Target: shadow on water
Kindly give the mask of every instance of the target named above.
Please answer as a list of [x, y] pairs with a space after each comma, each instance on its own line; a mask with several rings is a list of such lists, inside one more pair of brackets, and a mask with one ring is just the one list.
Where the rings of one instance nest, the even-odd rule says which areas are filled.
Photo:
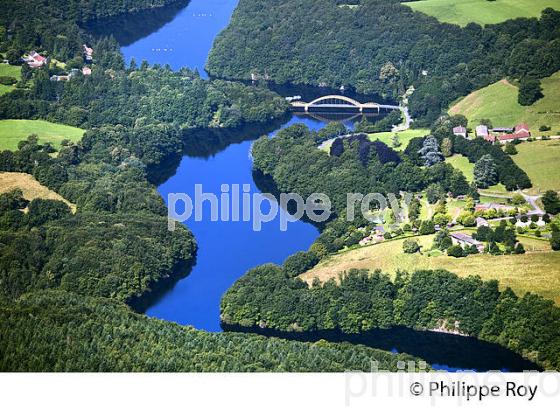
[[223, 330], [236, 332], [255, 333], [267, 336], [300, 341], [314, 342], [322, 339], [332, 342], [349, 342], [389, 351], [396, 351], [409, 354], [423, 359], [429, 363], [445, 363], [446, 367], [482, 371], [498, 370], [515, 372], [527, 370], [542, 370], [538, 365], [509, 350], [498, 345], [479, 340], [473, 337], [467, 337], [451, 334], [427, 331], [419, 331], [404, 327], [396, 327], [389, 329], [378, 329], [360, 334], [346, 334], [339, 331], [322, 331], [297, 333], [293, 332], [285, 332], [255, 327], [250, 328], [222, 323]]
[[148, 169], [149, 181], [153, 184], [158, 186], [170, 179], [176, 173], [182, 159], [185, 155], [192, 158], [198, 158], [207, 159], [212, 157], [227, 149], [230, 145], [258, 139], [260, 137], [268, 134], [282, 127], [290, 118], [290, 114], [266, 123], [255, 123], [247, 124], [237, 128], [231, 129], [215, 129], [209, 128], [189, 129], [183, 130], [183, 148], [182, 152], [170, 156], [166, 158], [158, 164]]
[[165, 278], [159, 280], [152, 285], [149, 292], [136, 297], [131, 298], [127, 300], [127, 304], [138, 313], [145, 313], [148, 308], [161, 300], [169, 291], [173, 289], [180, 280], [189, 276], [197, 261], [197, 256], [195, 252], [193, 259], [189, 261], [181, 261], [174, 267], [171, 275]]
[[100, 37], [113, 36], [120, 45], [126, 47], [157, 31], [166, 24], [174, 20], [178, 13], [188, 5], [191, 0], [177, 0], [169, 5], [157, 8], [96, 20], [87, 23], [84, 27], [87, 31], [95, 37]]

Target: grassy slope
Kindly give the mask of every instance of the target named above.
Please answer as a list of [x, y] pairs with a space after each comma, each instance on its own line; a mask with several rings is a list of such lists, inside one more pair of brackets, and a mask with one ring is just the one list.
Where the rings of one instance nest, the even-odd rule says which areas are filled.
[[[22, 79], [21, 78], [21, 67], [17, 66], [14, 66], [6, 64], [0, 64], [0, 76], [5, 76], [14, 77], [18, 80]], [[0, 84], [0, 96], [15, 89], [15, 86], [8, 86]]]
[[7, 172], [0, 172], [0, 194], [10, 191], [16, 188], [20, 188], [22, 190], [24, 198], [30, 201], [37, 198], [57, 200], [65, 202], [74, 212], [76, 210], [76, 206], [65, 199], [62, 196], [42, 185], [30, 175], [25, 173]]
[[518, 154], [512, 157], [517, 165], [527, 172], [534, 186], [542, 191], [551, 189], [552, 190], [560, 191], [560, 140], [552, 140], [548, 141], [543, 141], [527, 142], [517, 145]]
[[456, 154], [448, 158], [446, 158], [446, 162], [450, 164], [454, 167], [462, 171], [466, 178], [469, 183], [473, 181], [474, 178], [473, 173], [474, 168], [474, 164], [470, 163], [467, 158], [459, 154]]
[[[521, 122], [527, 122], [534, 135], [560, 135], [560, 71], [551, 76], [542, 80], [544, 98], [536, 102], [532, 106], [524, 107], [517, 103], [518, 88], [504, 80], [493, 84], [470, 94], [451, 107], [448, 111], [452, 114], [464, 114], [469, 120], [469, 126], [473, 128], [479, 123], [480, 119], [487, 118], [491, 120], [494, 126], [512, 126]], [[538, 128], [543, 124], [552, 127], [551, 132], [539, 132]]]
[[[508, 286], [519, 294], [523, 294], [529, 291], [539, 294], [560, 304], [560, 276], [557, 271], [560, 264], [560, 252], [551, 252], [547, 241], [527, 238], [519, 238], [528, 252], [524, 255], [491, 256], [486, 254], [472, 255], [466, 258], [457, 259], [443, 255], [430, 257], [418, 254], [410, 255], [404, 254], [402, 250], [403, 240], [396, 240], [340, 253], [321, 263], [310, 271], [303, 274], [301, 278], [310, 282], [315, 277], [324, 280], [337, 277], [338, 273], [352, 268], [369, 269], [379, 269], [393, 275], [397, 269], [412, 271], [418, 269], [446, 269], [461, 276], [480, 275], [484, 280], [495, 279], [499, 280], [502, 288]], [[434, 236], [425, 236], [417, 238], [425, 250], [430, 249]]]
[[475, 22], [482, 25], [498, 23], [511, 19], [519, 17], [538, 17], [545, 8], [550, 7], [560, 10], [560, 2], [557, 0], [497, 0], [492, 2], [485, 0], [422, 0], [423, 1], [404, 3], [413, 9], [435, 17], [441, 21], [464, 26], [470, 22]]
[[41, 120], [0, 120], [0, 150], [16, 150], [19, 141], [24, 140], [31, 134], [38, 134], [40, 142], [51, 142], [56, 148], [60, 148], [60, 142], [65, 139], [76, 142], [82, 138], [84, 130], [78, 128], [65, 125], [52, 123]]
[[[410, 140], [416, 137], [422, 137], [430, 134], [430, 130], [426, 129], [411, 129], [395, 133], [399, 136], [400, 141], [402, 145], [396, 150], [402, 151], [406, 148]], [[391, 147], [391, 140], [395, 132], [383, 132], [379, 133], [368, 134], [371, 141], [378, 140], [386, 144]]]

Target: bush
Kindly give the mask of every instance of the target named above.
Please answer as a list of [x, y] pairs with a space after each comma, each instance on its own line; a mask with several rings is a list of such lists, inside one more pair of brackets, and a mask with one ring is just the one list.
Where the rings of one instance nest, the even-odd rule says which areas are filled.
[[416, 253], [420, 251], [420, 247], [417, 241], [410, 239], [408, 239], [403, 242], [403, 249], [404, 253], [411, 254], [412, 254]]
[[542, 125], [539, 127], [539, 131], [544, 132], [550, 131], [551, 129], [551, 127], [550, 126]]
[[419, 229], [419, 233], [422, 235], [429, 235], [435, 233], [435, 226], [433, 222], [431, 221], [422, 221]]
[[541, 231], [539, 230], [541, 229], [537, 229], [535, 232], [535, 236], [540, 238], [542, 235]]
[[458, 245], [454, 245], [450, 247], [449, 247], [447, 251], [447, 255], [453, 257], [458, 258], [465, 257], [466, 255], [462, 247]]
[[475, 216], [469, 213], [463, 216], [460, 221], [463, 226], [468, 227], [473, 227], [476, 225], [476, 221]]
[[524, 254], [525, 252], [525, 251], [524, 247], [522, 243], [517, 243], [514, 249], [514, 253], [517, 254]]
[[294, 277], [299, 275], [312, 268], [319, 262], [319, 258], [317, 256], [314, 252], [308, 251], [310, 252], [297, 252], [296, 254], [292, 255], [285, 260], [283, 267], [284, 272], [287, 277]]
[[507, 143], [505, 146], [504, 152], [509, 155], [514, 155], [518, 154], [517, 148], [516, 148], [514, 143]]
[[476, 245], [471, 245], [464, 250], [465, 251], [467, 255], [478, 254], [479, 254], [479, 251]]
[[525, 106], [529, 106], [538, 100], [543, 97], [542, 89], [540, 80], [531, 78], [523, 78], [520, 82], [519, 88], [518, 101], [520, 105]]
[[560, 213], [560, 199], [557, 192], [551, 190], [547, 190], [543, 195], [541, 199], [544, 206], [545, 211], [550, 214], [555, 215]]
[[9, 86], [13, 85], [17, 83], [17, 79], [13, 77], [9, 76], [0, 76], [0, 84]]
[[526, 204], [526, 201], [522, 194], [516, 193], [512, 196], [511, 202], [513, 205], [520, 206]]
[[551, 248], [555, 251], [560, 251], [560, 230], [557, 229], [559, 228], [553, 228], [551, 237], [550, 242]]

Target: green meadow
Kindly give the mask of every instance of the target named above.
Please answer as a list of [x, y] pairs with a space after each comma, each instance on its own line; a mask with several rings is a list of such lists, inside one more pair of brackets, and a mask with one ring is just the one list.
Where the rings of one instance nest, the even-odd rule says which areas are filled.
[[73, 142], [79, 141], [82, 137], [84, 133], [82, 129], [66, 125], [53, 123], [41, 120], [0, 120], [0, 150], [16, 150], [19, 142], [26, 139], [30, 134], [36, 134], [39, 138], [39, 142], [48, 142], [52, 143], [54, 147], [58, 149], [62, 140], [67, 139]]
[[453, 166], [453, 167], [462, 171], [466, 178], [469, 183], [474, 180], [473, 172], [474, 168], [474, 164], [470, 163], [467, 157], [465, 157], [459, 154], [456, 154], [444, 160]]
[[372, 141], [378, 140], [385, 143], [390, 147], [392, 147], [392, 137], [397, 134], [402, 145], [396, 149], [401, 151], [405, 149], [410, 141], [412, 139], [416, 137], [422, 137], [430, 134], [430, 130], [426, 129], [409, 129], [404, 131], [398, 132], [385, 132], [369, 134], [369, 139]]
[[[14, 77], [18, 80], [22, 79], [21, 78], [21, 66], [16, 66], [5, 64], [0, 64], [0, 76]], [[0, 95], [7, 93], [15, 89], [15, 86], [11, 86], [0, 84]]]
[[548, 141], [543, 141], [525, 142], [517, 145], [518, 154], [512, 157], [516, 164], [523, 169], [527, 173], [534, 185], [534, 190], [541, 191], [551, 190], [560, 191], [560, 140], [550, 140]]
[[534, 238], [519, 237], [528, 253], [521, 255], [510, 255], [494, 256], [487, 254], [471, 255], [465, 258], [455, 258], [439, 254], [429, 253], [433, 240], [433, 235], [415, 238], [422, 247], [422, 253], [406, 254], [402, 251], [404, 239], [393, 240], [336, 254], [328, 258], [309, 271], [299, 277], [310, 284], [314, 278], [324, 281], [338, 277], [339, 273], [353, 269], [368, 269], [372, 271], [378, 269], [393, 276], [398, 270], [411, 271], [419, 269], [445, 269], [464, 277], [478, 274], [483, 280], [498, 279], [502, 289], [508, 286], [521, 295], [527, 292], [537, 293], [560, 304], [560, 276], [557, 271], [560, 264], [560, 252], [551, 251], [548, 241]]
[[440, 21], [464, 26], [471, 22], [478, 23], [482, 25], [499, 23], [511, 19], [522, 17], [539, 17], [543, 9], [550, 7], [556, 9], [560, 9], [560, 1], [556, 0], [497, 0], [493, 1], [483, 0], [424, 0], [420, 1], [403, 3], [415, 10], [435, 17]]
[[[560, 71], [542, 81], [542, 85], [544, 97], [528, 107], [519, 105], [517, 101], [518, 95], [518, 88], [507, 81], [503, 80], [476, 91], [470, 94], [453, 105], [449, 110], [449, 114], [463, 114], [469, 119], [469, 127], [474, 129], [479, 123], [481, 119], [490, 119], [495, 127], [502, 126], [512, 126], [525, 121], [530, 127], [533, 135], [560, 135]], [[551, 132], [540, 132], [539, 127], [543, 125], [551, 127]]]

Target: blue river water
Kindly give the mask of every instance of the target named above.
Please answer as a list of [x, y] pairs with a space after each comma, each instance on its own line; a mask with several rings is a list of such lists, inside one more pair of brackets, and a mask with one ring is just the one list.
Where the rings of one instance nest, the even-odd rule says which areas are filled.
[[[210, 206], [204, 206], [202, 222], [190, 220], [185, 223], [193, 233], [199, 246], [197, 262], [189, 276], [180, 281], [157, 302], [146, 311], [147, 315], [210, 331], [220, 331], [220, 300], [224, 292], [249, 269], [265, 263], [280, 263], [291, 254], [308, 248], [319, 234], [314, 226], [300, 221], [289, 223], [287, 231], [281, 232], [279, 223], [280, 213], [274, 221], [264, 224], [260, 232], [254, 232], [252, 222], [212, 222], [210, 216]], [[196, 68], [205, 77], [204, 66], [215, 37], [227, 25], [238, 0], [193, 0], [169, 22], [154, 32], [121, 49], [127, 62], [134, 58], [138, 62], [144, 59], [151, 63], [168, 64], [175, 70], [183, 67]], [[253, 179], [250, 154], [251, 141], [233, 144], [208, 159], [184, 156], [175, 174], [157, 189], [166, 202], [169, 193], [185, 193], [194, 199], [195, 185], [200, 184], [204, 193], [214, 193], [219, 199], [222, 184], [249, 184], [251, 194], [260, 192]], [[294, 116], [284, 127], [301, 121], [313, 129], [321, 128], [325, 124], [313, 119]]]
[[[265, 263], [280, 263], [288, 256], [298, 251], [307, 249], [318, 235], [317, 229], [311, 225], [300, 221], [288, 224], [288, 229], [284, 232], [280, 231], [279, 214], [273, 221], [263, 224], [261, 232], [254, 232], [252, 222], [211, 222], [210, 207], [207, 203], [203, 208], [202, 221], [187, 221], [186, 224], [193, 233], [199, 246], [196, 264], [189, 276], [182, 280], [157, 303], [146, 311], [148, 315], [189, 325], [209, 331], [220, 331], [219, 310], [220, 300], [224, 292], [249, 269]], [[221, 185], [249, 184], [251, 193], [259, 193], [252, 176], [252, 162], [249, 154], [252, 141], [247, 141], [231, 145], [223, 151], [208, 159], [184, 157], [175, 175], [157, 189], [166, 201], [169, 193], [185, 193], [194, 199], [194, 186], [201, 183], [203, 193], [214, 193], [219, 199], [221, 192]], [[315, 128], [321, 125], [314, 121], [302, 119], [290, 122], [302, 121]], [[263, 212], [268, 212], [268, 208], [263, 204]]]
[[238, 3], [238, 0], [192, 0], [186, 7], [177, 14], [173, 20], [163, 25], [160, 29], [133, 43], [121, 49], [127, 61], [134, 57], [137, 62], [145, 60], [151, 63], [168, 64], [174, 69], [185, 67], [198, 70], [203, 78], [208, 78], [204, 69], [207, 58], [215, 38], [228, 24], [232, 14]]

